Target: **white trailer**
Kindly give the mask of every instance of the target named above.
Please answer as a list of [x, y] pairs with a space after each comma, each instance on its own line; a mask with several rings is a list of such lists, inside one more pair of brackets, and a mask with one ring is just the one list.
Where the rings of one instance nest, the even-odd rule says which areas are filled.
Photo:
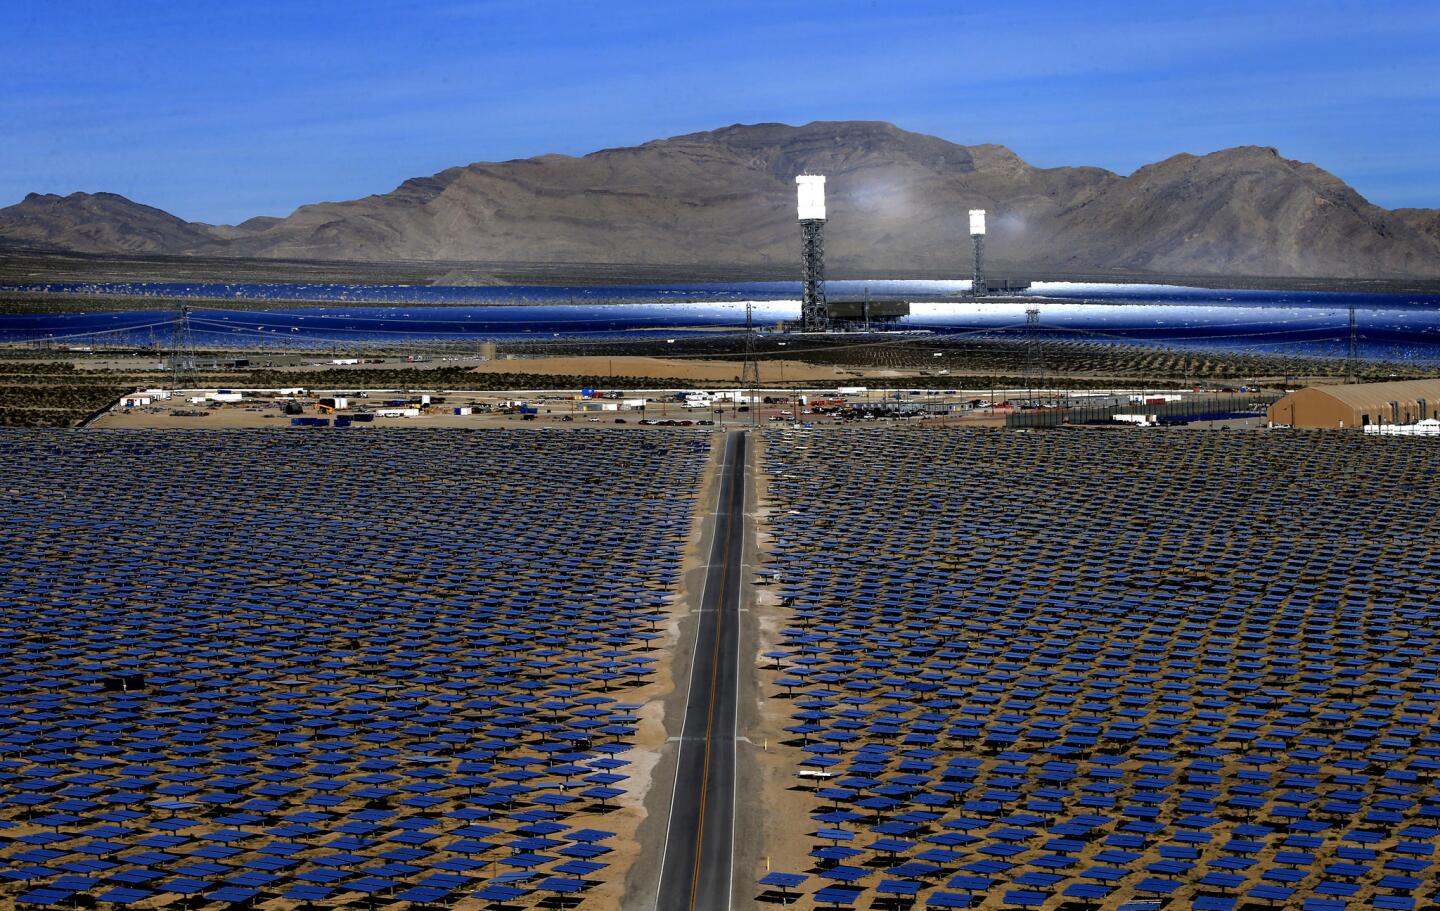
[[1416, 436], [1440, 436], [1440, 420], [1432, 419], [1426, 419], [1413, 424], [1372, 424], [1363, 426], [1363, 433], [1375, 435]]
[[1182, 401], [1184, 397], [1180, 394], [1166, 393], [1144, 393], [1140, 394], [1130, 394], [1128, 399], [1131, 404], [1150, 404], [1169, 403]]
[[1156, 415], [1136, 414], [1114, 414], [1113, 419], [1118, 422], [1130, 424], [1140, 427], [1147, 427], [1156, 426], [1158, 422]]

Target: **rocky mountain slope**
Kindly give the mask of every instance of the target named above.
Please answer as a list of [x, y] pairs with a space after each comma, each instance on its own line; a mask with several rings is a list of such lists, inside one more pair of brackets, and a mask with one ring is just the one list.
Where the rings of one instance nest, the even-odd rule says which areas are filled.
[[285, 218], [256, 218], [231, 228], [191, 224], [109, 194], [33, 197], [0, 212], [0, 238], [29, 245], [95, 252], [150, 252], [319, 260], [683, 264], [768, 267], [795, 262], [798, 247], [793, 176], [805, 171], [828, 176], [827, 256], [835, 271], [968, 271], [967, 208], [988, 208], [992, 214], [987, 249], [996, 268], [1251, 276], [1440, 277], [1440, 214], [1435, 210], [1384, 211], [1315, 165], [1283, 159], [1273, 148], [1237, 148], [1202, 156], [1178, 155], [1124, 177], [1099, 168], [1035, 168], [1001, 145], [963, 146], [877, 122], [819, 122], [800, 127], [772, 124], [731, 127], [575, 157], [552, 155], [499, 163], [477, 163], [410, 180], [389, 193], [301, 207]]
[[194, 249], [213, 242], [214, 236], [208, 226], [189, 223], [159, 209], [139, 204], [119, 195], [110, 193], [76, 193], [66, 196], [32, 193], [19, 203], [0, 210], [0, 239], [12, 245], [86, 253], [170, 253]]
[[1393, 210], [1391, 214], [1397, 217], [1404, 223], [1440, 244], [1440, 209], [1405, 208]]
[[1407, 276], [1440, 274], [1440, 247], [1415, 222], [1370, 204], [1341, 180], [1313, 165], [1284, 159], [1273, 148], [1241, 147], [1203, 156], [1179, 155], [1141, 169], [1089, 203], [1057, 214], [1054, 233], [1043, 242], [1059, 262], [1080, 265], [1105, 261], [1117, 267], [1160, 272], [1213, 272], [1220, 262], [1230, 274], [1362, 277], [1366, 275]]

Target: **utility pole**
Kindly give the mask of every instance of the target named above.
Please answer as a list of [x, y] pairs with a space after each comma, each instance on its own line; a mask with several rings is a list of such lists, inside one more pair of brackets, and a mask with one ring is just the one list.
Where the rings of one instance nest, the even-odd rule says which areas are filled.
[[1347, 359], [1347, 382], [1354, 385], [1357, 381], [1358, 356], [1357, 333], [1357, 318], [1356, 305], [1352, 297], [1349, 306], [1349, 315], [1348, 330], [1349, 328]]
[[758, 423], [757, 417], [758, 413], [755, 392], [759, 385], [758, 361], [756, 361], [755, 344], [756, 339], [753, 324], [753, 303], [747, 300], [746, 305], [745, 353], [742, 374], [742, 385], [752, 416], [752, 426]]
[[1043, 363], [1039, 329], [1039, 318], [1040, 312], [1038, 308], [1028, 308], [1026, 312], [1026, 353], [1025, 376], [1027, 387], [1027, 397], [1034, 407], [1034, 391], [1040, 384], [1043, 372]]
[[191, 307], [186, 303], [181, 308], [175, 323], [172, 356], [172, 384], [175, 389], [193, 388], [195, 357], [190, 321]]

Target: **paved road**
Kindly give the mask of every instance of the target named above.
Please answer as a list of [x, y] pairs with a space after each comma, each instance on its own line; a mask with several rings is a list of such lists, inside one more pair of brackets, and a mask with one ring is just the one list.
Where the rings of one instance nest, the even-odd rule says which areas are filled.
[[744, 544], [746, 433], [736, 431], [726, 436], [717, 511], [702, 596], [671, 811], [657, 897], [656, 911], [730, 911], [734, 808], [736, 709], [738, 678], [739, 607]]

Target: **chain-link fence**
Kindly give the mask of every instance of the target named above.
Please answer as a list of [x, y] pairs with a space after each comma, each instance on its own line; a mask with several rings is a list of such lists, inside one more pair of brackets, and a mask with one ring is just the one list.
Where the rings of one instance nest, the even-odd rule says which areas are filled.
[[1058, 407], [1021, 411], [1008, 415], [1006, 427], [1049, 427], [1065, 425], [1111, 423], [1117, 414], [1141, 414], [1154, 417], [1161, 423], [1204, 419], [1218, 420], [1249, 414], [1263, 414], [1268, 406], [1279, 399], [1281, 395], [1242, 393], [1202, 395], [1164, 402], [1152, 401], [1147, 403], [1142, 395], [1137, 403], [1128, 397], [1107, 397], [1103, 400]]

